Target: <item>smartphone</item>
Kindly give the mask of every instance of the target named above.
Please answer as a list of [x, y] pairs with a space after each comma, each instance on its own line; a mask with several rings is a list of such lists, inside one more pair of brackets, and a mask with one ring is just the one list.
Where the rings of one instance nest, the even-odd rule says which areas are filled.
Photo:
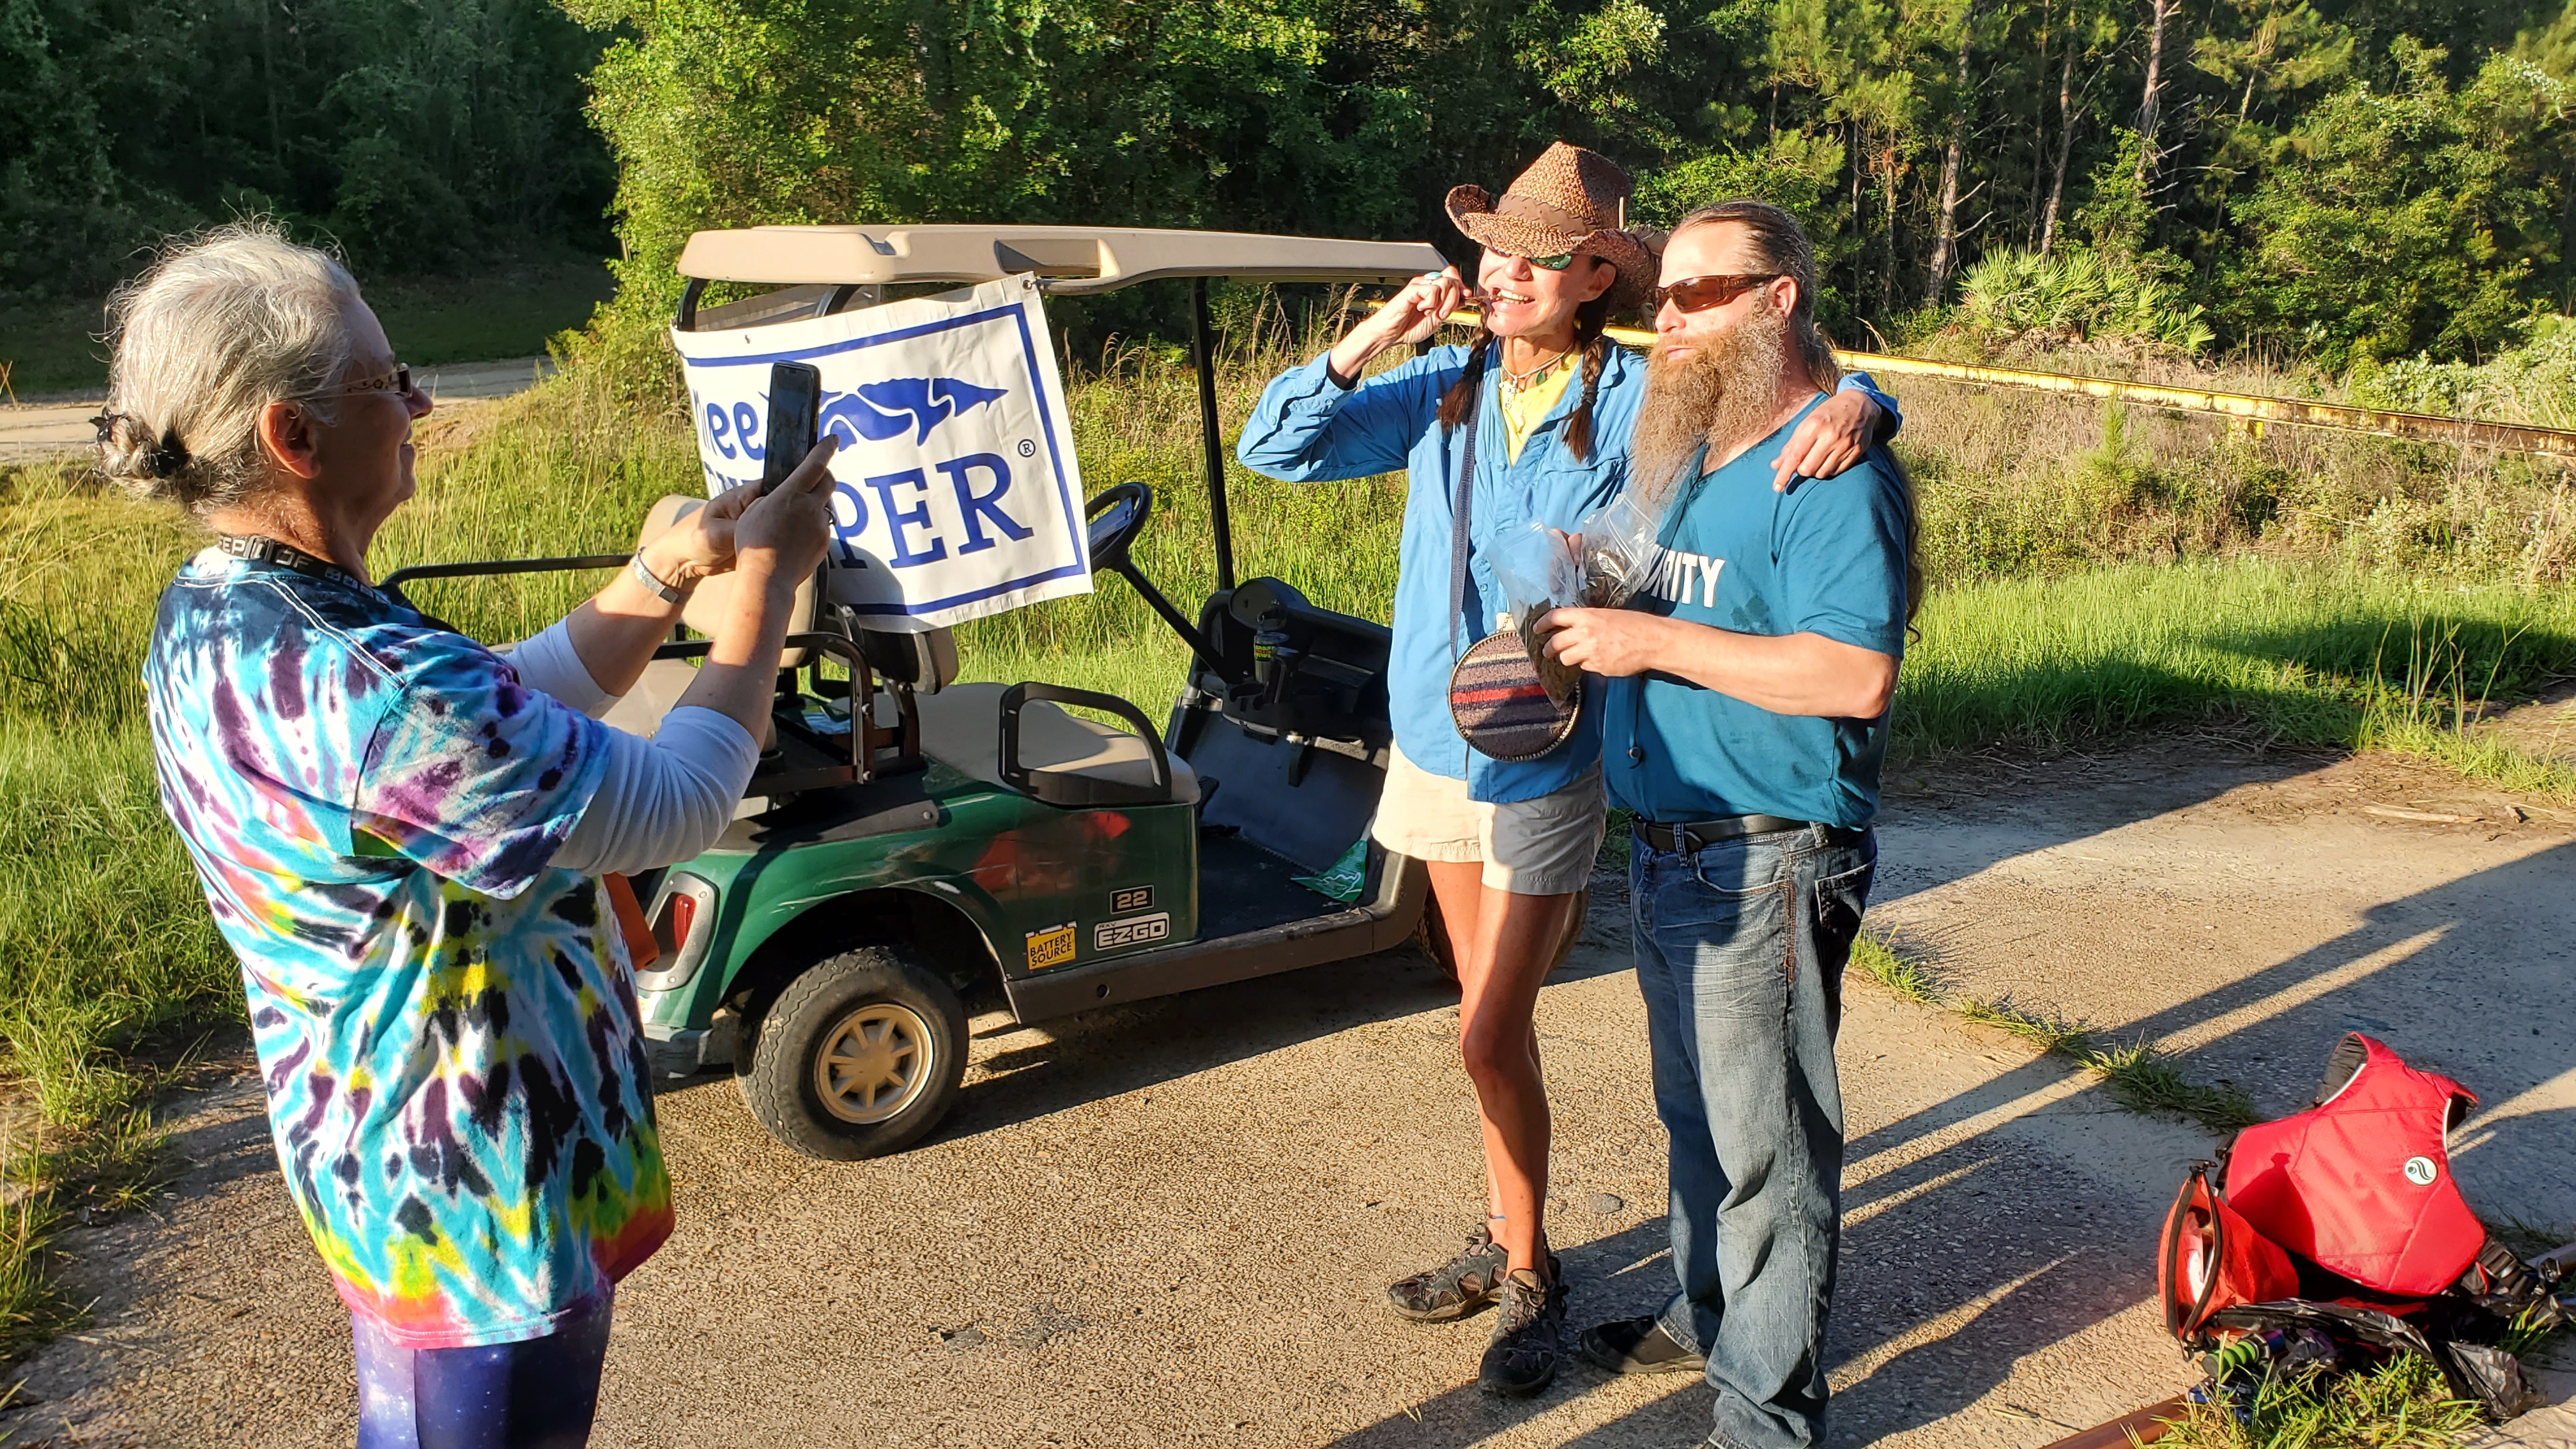
[[770, 375], [768, 418], [761, 493], [764, 497], [786, 479], [818, 442], [820, 376], [818, 368], [805, 363], [775, 362]]

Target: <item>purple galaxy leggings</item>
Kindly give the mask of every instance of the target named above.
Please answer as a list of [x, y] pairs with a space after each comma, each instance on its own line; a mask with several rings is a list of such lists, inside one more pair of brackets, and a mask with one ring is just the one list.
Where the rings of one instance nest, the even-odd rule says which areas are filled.
[[541, 1338], [485, 1347], [410, 1349], [392, 1344], [365, 1318], [353, 1319], [359, 1391], [358, 1449], [582, 1449], [589, 1437], [610, 1329], [612, 1303], [604, 1297], [595, 1308]]

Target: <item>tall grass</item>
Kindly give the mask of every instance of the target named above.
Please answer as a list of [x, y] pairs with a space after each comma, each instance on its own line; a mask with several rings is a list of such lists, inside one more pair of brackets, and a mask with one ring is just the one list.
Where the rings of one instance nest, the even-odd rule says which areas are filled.
[[2068, 577], [1999, 581], [1936, 591], [1927, 602], [1906, 659], [1893, 730], [1898, 748], [1919, 755], [2003, 740], [2048, 747], [2216, 715], [2253, 726], [2283, 742], [2356, 748], [2379, 746], [2435, 756], [2506, 784], [2564, 792], [2574, 783], [2565, 770], [2476, 743], [2458, 710], [2444, 718], [2440, 694], [2447, 681], [2470, 680], [2504, 698], [2576, 670], [2576, 589], [2452, 584], [2411, 576], [2252, 557], [2168, 566], [2130, 565]]
[[[2078, 398], [1905, 379], [1896, 387], [1908, 415], [1897, 446], [1920, 484], [1924, 565], [1933, 578], [1949, 581], [2074, 572], [2122, 561], [2168, 561], [2251, 553], [2491, 581], [2548, 584], [2576, 579], [2576, 488], [2564, 463], [2510, 454], [2477, 454], [2440, 445], [2291, 427], [2252, 428], [2206, 417], [2174, 416]], [[2278, 378], [2184, 376], [2159, 379], [2185, 386], [2269, 390]]]

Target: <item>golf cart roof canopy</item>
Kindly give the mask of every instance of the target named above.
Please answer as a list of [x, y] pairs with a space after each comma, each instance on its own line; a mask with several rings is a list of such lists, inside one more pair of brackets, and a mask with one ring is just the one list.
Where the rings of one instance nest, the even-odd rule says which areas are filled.
[[694, 232], [680, 257], [678, 271], [693, 279], [775, 285], [973, 284], [1034, 271], [1051, 293], [1104, 293], [1153, 279], [1223, 277], [1272, 282], [1393, 283], [1445, 266], [1445, 258], [1428, 243], [1370, 241], [1189, 230], [1098, 227], [942, 224], [934, 225], [780, 225]]

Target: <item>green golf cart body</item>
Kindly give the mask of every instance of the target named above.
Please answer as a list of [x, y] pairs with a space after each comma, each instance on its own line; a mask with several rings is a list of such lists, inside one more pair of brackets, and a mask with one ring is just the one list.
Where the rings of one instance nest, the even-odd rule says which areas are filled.
[[[1368, 954], [1402, 944], [1424, 924], [1428, 872], [1371, 844], [1357, 898], [1344, 904], [1292, 879], [1329, 870], [1366, 832], [1390, 750], [1384, 625], [1317, 607], [1277, 578], [1235, 579], [1212, 371], [1206, 278], [1390, 284], [1443, 264], [1429, 245], [1180, 231], [1000, 226], [821, 226], [699, 232], [684, 253], [680, 330], [745, 329], [865, 307], [907, 283], [972, 284], [1032, 271], [1049, 292], [1097, 292], [1162, 278], [1190, 283], [1218, 585], [1192, 617], [1171, 604], [1126, 556], [1153, 503], [1143, 484], [1116, 486], [1092, 501], [1093, 569], [1119, 572], [1191, 648], [1191, 663], [1160, 728], [1127, 700], [1044, 684], [961, 684], [947, 632], [888, 632], [829, 604], [828, 579], [807, 591], [782, 675], [769, 747], [729, 832], [697, 859], [631, 881], [638, 996], [656, 1070], [673, 1077], [729, 1067], [763, 1127], [799, 1152], [843, 1159], [904, 1148], [935, 1126], [957, 1095], [967, 1049], [966, 997], [993, 989], [1021, 1024]], [[608, 720], [649, 734], [707, 642], [678, 636]], [[408, 569], [387, 581], [621, 563], [623, 555]], [[709, 282], [764, 289], [722, 306], [701, 306]], [[1063, 703], [1118, 717], [1124, 729], [1062, 710]], [[691, 503], [666, 498], [656, 522]]]

